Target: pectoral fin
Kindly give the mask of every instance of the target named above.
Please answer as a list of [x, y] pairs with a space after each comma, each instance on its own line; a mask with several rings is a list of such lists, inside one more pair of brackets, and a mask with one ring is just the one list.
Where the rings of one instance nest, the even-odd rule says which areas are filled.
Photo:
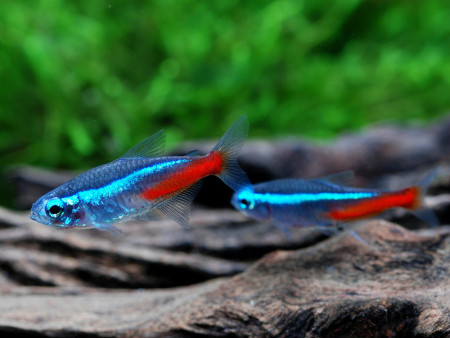
[[104, 223], [106, 224], [95, 224], [94, 227], [100, 230], [105, 231], [105, 230], [109, 232], [111, 234], [115, 236], [123, 235], [123, 232], [118, 228], [108, 223]]

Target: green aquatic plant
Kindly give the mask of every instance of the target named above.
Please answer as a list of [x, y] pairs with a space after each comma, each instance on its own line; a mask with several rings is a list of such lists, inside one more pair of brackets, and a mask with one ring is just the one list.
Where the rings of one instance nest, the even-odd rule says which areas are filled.
[[421, 2], [333, 1], [298, 1], [290, 0], [241, 2], [226, 0], [211, 2], [185, 1], [126, 1], [96, 2], [81, 0], [73, 3], [54, 0], [26, 2], [5, 0], [0, 3], [0, 149], [2, 164], [24, 162], [40, 166], [83, 169], [106, 162], [155, 130], [165, 127], [168, 137], [169, 147], [187, 138], [210, 138], [218, 136], [217, 125], [229, 124], [244, 112], [249, 117], [252, 136], [300, 135], [317, 138], [329, 138], [342, 131], [358, 129], [370, 123], [381, 121], [428, 120], [445, 113], [450, 107], [448, 92], [450, 69], [448, 61], [450, 27], [447, 22], [450, 3], [433, 0]]

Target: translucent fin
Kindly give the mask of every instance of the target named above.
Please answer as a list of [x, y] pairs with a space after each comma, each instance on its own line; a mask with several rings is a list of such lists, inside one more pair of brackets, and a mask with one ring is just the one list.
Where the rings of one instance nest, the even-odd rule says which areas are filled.
[[285, 234], [289, 241], [292, 241], [292, 231], [290, 230], [290, 226], [284, 224], [280, 222], [274, 222], [274, 223], [279, 229], [283, 231], [284, 235]]
[[[345, 225], [341, 223], [334, 223], [334, 224], [330, 226], [325, 228], [320, 228], [323, 229], [321, 232], [326, 235], [331, 236], [338, 234], [340, 232], [345, 231]], [[350, 235], [360, 242], [365, 245], [370, 245], [352, 229], [349, 229], [348, 232]]]
[[432, 170], [420, 180], [416, 188], [418, 189], [418, 193], [416, 197], [416, 200], [414, 204], [414, 208], [420, 208], [422, 205], [423, 199], [425, 196], [428, 188], [435, 177], [439, 169], [439, 166], [438, 166]]
[[438, 227], [440, 224], [440, 222], [436, 215], [432, 210], [428, 209], [422, 209], [418, 210], [413, 210], [412, 213], [419, 219], [425, 223], [433, 227]]
[[189, 222], [190, 206], [193, 200], [201, 188], [203, 182], [199, 181], [194, 184], [180, 193], [166, 201], [157, 206], [157, 210], [158, 209], [165, 214], [187, 229], [190, 229]]
[[325, 181], [335, 184], [345, 186], [351, 186], [354, 180], [354, 172], [350, 170], [346, 171], [345, 171], [330, 175], [320, 178], [318, 179]]
[[184, 156], [200, 156], [201, 154], [199, 150], [193, 150], [189, 152]]
[[325, 227], [317, 226], [313, 228], [315, 228], [323, 234], [330, 237], [335, 235], [337, 234], [342, 230], [340, 230], [336, 227]]
[[278, 179], [274, 180], [265, 182], [257, 184], [253, 186], [254, 191], [260, 193], [288, 194], [293, 193], [299, 193], [305, 191], [305, 187], [310, 186], [315, 184], [315, 180], [295, 179]]
[[151, 136], [134, 146], [122, 155], [120, 158], [145, 157], [144, 158], [163, 156], [165, 149], [165, 135], [162, 129], [160, 131]]
[[362, 243], [366, 245], [370, 245], [361, 237], [352, 229], [351, 229], [347, 232], [351, 235], [356, 239]]
[[415, 195], [415, 199], [411, 206], [412, 212], [415, 216], [424, 222], [431, 226], [439, 226], [440, 223], [439, 220], [433, 211], [423, 208], [423, 200], [426, 194], [428, 188], [438, 171], [440, 167], [436, 167], [421, 179], [417, 186], [408, 189], [413, 189]]
[[104, 224], [95, 224], [94, 227], [100, 230], [105, 231], [105, 230], [109, 232], [111, 234], [115, 236], [123, 235], [123, 233], [120, 229], [116, 227], [111, 224], [106, 223]]
[[246, 116], [241, 116], [228, 130], [211, 151], [215, 151], [220, 153], [224, 162], [224, 166], [221, 173], [218, 176], [231, 188], [235, 191], [239, 190], [242, 186], [247, 186], [251, 184], [245, 172], [240, 167], [237, 161], [238, 154], [246, 139], [248, 134], [248, 122]]
[[161, 219], [161, 214], [159, 210], [152, 208], [154, 209], [150, 209], [138, 214], [132, 217], [133, 220], [152, 221], [156, 221]]

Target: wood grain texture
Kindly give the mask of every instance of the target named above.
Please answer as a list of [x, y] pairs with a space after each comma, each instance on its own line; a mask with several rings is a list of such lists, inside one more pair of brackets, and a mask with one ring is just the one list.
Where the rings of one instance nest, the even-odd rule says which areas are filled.
[[[209, 209], [204, 206], [229, 206], [230, 190], [217, 178], [207, 178], [198, 200], [203, 202], [202, 207], [195, 205], [190, 220], [192, 231], [187, 231], [169, 219], [152, 222], [132, 222], [119, 225], [125, 235], [117, 237], [95, 230], [60, 231], [30, 221], [28, 212], [14, 212], [0, 207], [0, 336], [69, 337], [140, 336], [161, 337], [450, 337], [450, 132], [450, 119], [425, 128], [378, 127], [357, 135], [347, 135], [326, 146], [309, 144], [300, 140], [248, 142], [242, 152], [241, 163], [253, 182], [286, 177], [312, 178], [350, 169], [356, 172], [355, 185], [396, 189], [415, 184], [432, 168], [440, 163], [440, 170], [425, 199], [425, 207], [437, 214], [442, 227], [431, 228], [420, 222], [407, 211], [398, 209], [385, 213], [382, 220], [369, 220], [351, 225], [366, 244], [345, 231], [331, 237], [319, 229], [295, 228], [290, 238], [272, 224], [252, 221], [230, 209]], [[19, 206], [26, 207], [40, 195], [71, 176], [65, 173], [59, 175], [31, 168], [23, 168], [12, 172], [17, 184]], [[197, 144], [186, 148], [209, 151], [213, 145]]]
[[[450, 332], [450, 227], [429, 230], [409, 231], [397, 225], [379, 220], [360, 223], [354, 230], [368, 243], [363, 243], [345, 232], [309, 247], [295, 250], [277, 250], [251, 263], [216, 258], [196, 253], [175, 253], [165, 249], [146, 249], [137, 244], [132, 249], [127, 238], [124, 243], [109, 243], [100, 237], [89, 237], [87, 231], [73, 232], [9, 229], [0, 231], [3, 250], [0, 256], [2, 275], [0, 313], [0, 333], [23, 333], [50, 336], [90, 335], [95, 336], [189, 336], [327, 337], [389, 336], [446, 337]], [[176, 279], [178, 287], [162, 289], [173, 285]]]

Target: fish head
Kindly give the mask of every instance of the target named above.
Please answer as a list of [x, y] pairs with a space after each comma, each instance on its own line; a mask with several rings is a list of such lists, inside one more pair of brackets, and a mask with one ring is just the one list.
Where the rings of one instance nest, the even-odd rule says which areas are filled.
[[256, 219], [265, 220], [269, 218], [269, 211], [268, 207], [264, 201], [258, 198], [253, 189], [249, 187], [246, 187], [235, 192], [232, 198], [231, 203], [236, 209], [249, 216]]
[[71, 228], [85, 225], [86, 214], [80, 204], [76, 195], [70, 196], [59, 196], [58, 191], [54, 190], [38, 199], [33, 205], [31, 209], [31, 219], [42, 224], [54, 227], [63, 228]]

